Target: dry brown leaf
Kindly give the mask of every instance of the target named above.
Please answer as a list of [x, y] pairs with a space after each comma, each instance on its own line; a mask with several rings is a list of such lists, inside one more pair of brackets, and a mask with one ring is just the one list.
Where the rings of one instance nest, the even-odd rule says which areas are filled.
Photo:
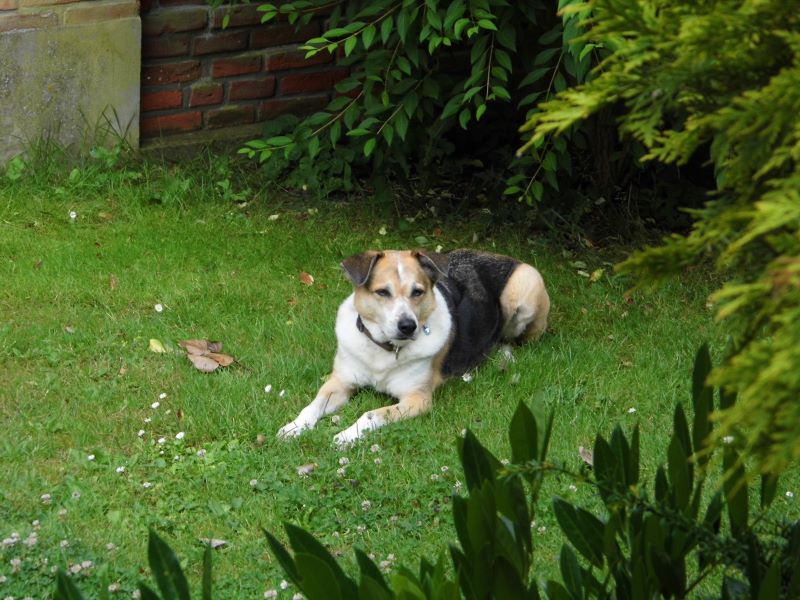
[[225, 354], [213, 352], [208, 352], [205, 356], [215, 361], [224, 367], [228, 367], [236, 361], [232, 356]]
[[593, 454], [592, 450], [582, 447], [584, 446], [579, 446], [578, 452], [580, 457], [582, 461], [588, 465], [588, 466], [593, 467]]
[[191, 340], [183, 340], [178, 342], [180, 346], [186, 350], [189, 354], [196, 355], [203, 355], [210, 351], [208, 341], [203, 339], [193, 339]]
[[198, 370], [205, 372], [213, 372], [220, 366], [219, 363], [209, 357], [191, 353], [186, 356]]
[[116, 290], [117, 284], [117, 280], [116, 276], [112, 273], [110, 273], [109, 276], [109, 286], [112, 291]]
[[299, 280], [304, 284], [308, 286], [309, 286], [313, 285], [314, 281], [314, 280], [313, 276], [306, 272], [302, 271], [299, 275]]
[[305, 477], [309, 475], [314, 471], [317, 466], [317, 463], [309, 463], [300, 466], [297, 468], [297, 472], [301, 477]]
[[221, 352], [223, 346], [222, 342], [218, 341], [207, 341], [208, 351], [210, 352], [217, 353]]
[[34, 264], [33, 268], [37, 270], [41, 268], [43, 263], [44, 262], [40, 259], [34, 263]]
[[182, 419], [184, 415], [182, 409], [181, 410], [180, 408], [175, 411], [176, 418], [180, 420], [181, 419]]
[[107, 212], [99, 212], [98, 215], [103, 221], [110, 222], [113, 220], [113, 215]]

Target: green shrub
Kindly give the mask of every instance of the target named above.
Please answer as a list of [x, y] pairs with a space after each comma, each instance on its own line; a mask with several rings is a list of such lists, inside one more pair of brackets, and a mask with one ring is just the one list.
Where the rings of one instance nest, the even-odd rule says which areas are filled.
[[[692, 391], [693, 419], [691, 426], [681, 405], [675, 407], [673, 431], [665, 451], [665, 465], [658, 468], [651, 482], [642, 481], [639, 466], [639, 426], [627, 436], [618, 426], [608, 440], [599, 434], [594, 442], [593, 469], [575, 472], [546, 459], [554, 418], [541, 418], [520, 402], [508, 428], [513, 463], [504, 465], [468, 431], [458, 445], [468, 496], [453, 496], [453, 516], [459, 544], [449, 547], [452, 568], [448, 568], [443, 553], [435, 563], [423, 557], [416, 572], [402, 567], [388, 579], [363, 551], [355, 550], [359, 573], [356, 578], [347, 574], [319, 540], [297, 525], [285, 524], [291, 554], [273, 534], [266, 533], [271, 550], [287, 574], [309, 600], [366, 599], [540, 599], [619, 598], [685, 598], [700, 587], [719, 586], [721, 598], [787, 599], [800, 597], [800, 522], [775, 521], [767, 510], [775, 497], [777, 477], [761, 478], [759, 511], [750, 508], [742, 457], [734, 440], [716, 446], [710, 416], [715, 408], [714, 391], [706, 382], [712, 364], [705, 345], [696, 355]], [[559, 563], [561, 580], [539, 581], [531, 570], [535, 548], [530, 531], [544, 477], [552, 474], [571, 477], [591, 485], [603, 510], [600, 514], [555, 497], [552, 508], [567, 543], [562, 546]], [[176, 556], [154, 532], [150, 532], [149, 564], [163, 599], [189, 600], [189, 588]], [[71, 600], [83, 597], [64, 572], [59, 574], [55, 599]], [[211, 598], [210, 549], [205, 550], [202, 598]], [[715, 454], [721, 450], [722, 483], [709, 486]], [[158, 599], [156, 593], [142, 583], [141, 598]], [[734, 398], [721, 392], [717, 403], [730, 407]]]
[[800, 125], [800, 23], [794, 3], [755, 0], [706, 2], [672, 0], [655, 5], [643, 0], [595, 0], [567, 11], [590, 8], [594, 17], [586, 39], [605, 44], [615, 50], [597, 68], [597, 76], [543, 104], [524, 129], [531, 132], [527, 145], [534, 147], [553, 134], [569, 131], [588, 117], [612, 105], [623, 111], [619, 130], [647, 147], [646, 160], [680, 165], [708, 151], [716, 174], [716, 189], [703, 209], [693, 212], [694, 224], [689, 235], [668, 237], [662, 245], [635, 254], [620, 266], [620, 271], [638, 276], [643, 284], [659, 282], [692, 266], [712, 261], [726, 284], [712, 296], [719, 318], [727, 323], [734, 341], [725, 361], [713, 374], [713, 382], [739, 394], [738, 405], [719, 414], [718, 438], [734, 436], [756, 455], [763, 471], [777, 471], [800, 456], [800, 368]]
[[[265, 162], [272, 175], [289, 174], [289, 182], [330, 191], [335, 188], [352, 189], [356, 180], [354, 171], [367, 172], [378, 193], [386, 189], [387, 179], [431, 176], [432, 167], [454, 150], [454, 137], [447, 135], [459, 128], [472, 132], [465, 144], [479, 145], [473, 134], [481, 121], [491, 121], [490, 130], [507, 130], [512, 136], [494, 145], [503, 148], [517, 145], [516, 125], [535, 110], [535, 103], [586, 78], [598, 45], [575, 43], [582, 31], [580, 13], [556, 17], [557, 4], [570, 5], [574, 0], [507, 1], [503, 0], [352, 0], [346, 1], [302, 0], [290, 3], [261, 5], [265, 22], [280, 15], [300, 25], [323, 11], [330, 11], [329, 29], [303, 46], [308, 56], [321, 52], [341, 55], [340, 63], [351, 67], [350, 75], [335, 86], [338, 94], [326, 109], [299, 121], [289, 116], [268, 124], [266, 138], [249, 142], [241, 152]], [[546, 187], [559, 191], [558, 171], [566, 178], [573, 164], [565, 139], [543, 141], [533, 153], [508, 166], [506, 194], [529, 202], [543, 198]], [[588, 141], [581, 131], [575, 133], [585, 145]]]

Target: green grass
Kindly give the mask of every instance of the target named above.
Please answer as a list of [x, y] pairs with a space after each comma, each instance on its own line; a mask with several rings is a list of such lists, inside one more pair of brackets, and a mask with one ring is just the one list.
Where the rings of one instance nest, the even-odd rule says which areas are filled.
[[[663, 457], [675, 402], [688, 399], [691, 364], [697, 346], [707, 339], [718, 352], [723, 344], [704, 303], [709, 284], [696, 274], [653, 295], [625, 296], [626, 283], [609, 274], [618, 252], [587, 251], [579, 255], [555, 248], [481, 211], [439, 218], [427, 213], [401, 225], [390, 207], [305, 200], [218, 182], [238, 180], [236, 170], [223, 162], [209, 169], [133, 165], [107, 170], [88, 164], [60, 178], [25, 172], [18, 181], [0, 183], [0, 401], [0, 536], [28, 538], [38, 520], [37, 544], [0, 547], [0, 596], [45, 598], [53, 588], [52, 567], [92, 561], [77, 577], [83, 589], [94, 592], [114, 582], [128, 595], [146, 574], [146, 528], [156, 528], [186, 561], [191, 580], [198, 584], [203, 538], [224, 539], [228, 544], [215, 552], [214, 582], [222, 597], [258, 597], [285, 578], [268, 550], [261, 528], [278, 531], [283, 520], [304, 525], [350, 565], [354, 545], [382, 559], [393, 553], [396, 564], [417, 565], [419, 555], [434, 556], [455, 538], [450, 516], [450, 496], [461, 475], [453, 442], [467, 426], [501, 458], [509, 455], [506, 427], [518, 401], [543, 403], [557, 412], [551, 457], [577, 469], [579, 446], [591, 446], [596, 433], [641, 424], [643, 468], [651, 475]], [[345, 452], [332, 447], [331, 437], [366, 410], [387, 403], [386, 397], [364, 390], [342, 412], [339, 426], [327, 419], [301, 438], [280, 443], [274, 434], [312, 398], [331, 364], [335, 344], [333, 325], [336, 307], [350, 290], [337, 265], [344, 256], [368, 248], [415, 247], [421, 235], [445, 249], [473, 246], [510, 254], [536, 265], [544, 275], [553, 303], [550, 331], [540, 342], [514, 350], [515, 361], [504, 371], [499, 356], [478, 368], [471, 382], [455, 379], [438, 390], [431, 415], [381, 429]], [[239, 364], [215, 374], [201, 374], [177, 351], [159, 355], [147, 349], [152, 337], [173, 348], [186, 338], [220, 339]], [[537, 517], [537, 566], [542, 576], [552, 575], [562, 538], [545, 500]], [[552, 478], [542, 497], [589, 498], [586, 489], [569, 490], [570, 481]], [[594, 284], [576, 271], [600, 269], [606, 273]], [[317, 463], [310, 477], [299, 477], [298, 465]], [[316, 280], [308, 287], [297, 277], [304, 270]], [[337, 475], [343, 456], [349, 459], [344, 478]], [[13, 573], [12, 558], [21, 558], [21, 572]]]

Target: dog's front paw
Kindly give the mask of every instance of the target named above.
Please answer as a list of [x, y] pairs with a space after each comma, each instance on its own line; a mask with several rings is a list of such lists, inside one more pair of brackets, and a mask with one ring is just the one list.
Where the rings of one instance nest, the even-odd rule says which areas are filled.
[[298, 436], [302, 432], [307, 429], [309, 429], [313, 426], [298, 420], [295, 420], [285, 425], [278, 430], [277, 437], [280, 439], [287, 439]]
[[333, 440], [335, 445], [340, 448], [346, 447], [352, 444], [362, 436], [355, 424], [334, 436]]

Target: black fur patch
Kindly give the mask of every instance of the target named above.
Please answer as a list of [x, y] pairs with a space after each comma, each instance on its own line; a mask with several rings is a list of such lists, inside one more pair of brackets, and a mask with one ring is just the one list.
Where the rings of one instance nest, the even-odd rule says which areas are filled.
[[485, 360], [498, 340], [503, 326], [503, 319], [500, 298], [511, 274], [520, 261], [504, 256], [464, 249], [450, 252], [447, 275], [439, 280], [436, 285], [446, 300], [454, 322], [455, 337], [442, 366], [442, 374], [446, 376], [460, 375], [473, 368]]

